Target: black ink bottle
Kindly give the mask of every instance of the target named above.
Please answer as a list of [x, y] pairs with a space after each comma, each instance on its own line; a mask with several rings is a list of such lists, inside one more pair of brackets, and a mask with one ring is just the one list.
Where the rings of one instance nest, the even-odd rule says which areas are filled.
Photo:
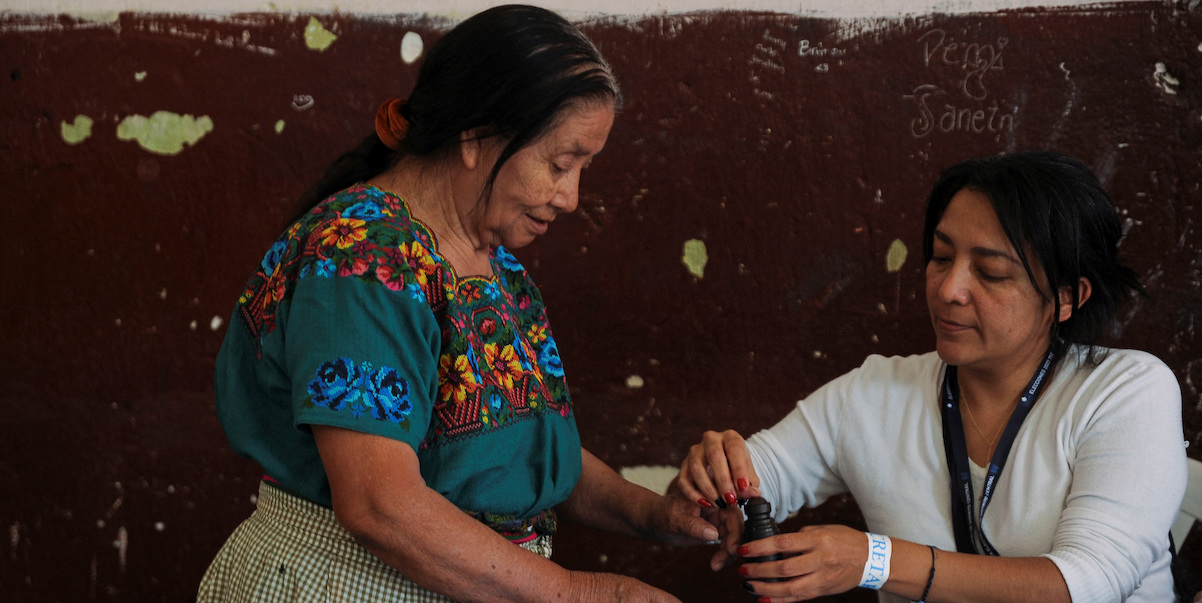
[[[746, 517], [742, 537], [742, 543], [746, 544], [752, 541], [779, 534], [779, 528], [772, 516], [771, 504], [762, 497], [752, 497], [746, 501], [743, 510]], [[749, 563], [759, 563], [783, 559], [784, 555], [780, 553], [774, 553], [767, 556], [746, 558], [745, 561]], [[757, 580], [765, 582], [777, 582], [786, 581], [786, 578], [761, 578]]]

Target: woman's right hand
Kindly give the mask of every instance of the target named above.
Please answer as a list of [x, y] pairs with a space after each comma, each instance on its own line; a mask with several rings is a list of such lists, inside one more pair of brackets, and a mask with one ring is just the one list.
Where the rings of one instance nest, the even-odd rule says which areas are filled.
[[569, 575], [571, 591], [565, 601], [585, 603], [611, 603], [619, 601], [626, 603], [681, 603], [679, 599], [663, 591], [633, 578], [616, 574], [578, 571], [571, 571]]
[[709, 431], [703, 434], [701, 442], [692, 446], [682, 464], [677, 483], [682, 494], [706, 509], [715, 506], [722, 508], [732, 507], [741, 499], [759, 495], [759, 479], [752, 465], [746, 442], [740, 434], [731, 429], [720, 433]]

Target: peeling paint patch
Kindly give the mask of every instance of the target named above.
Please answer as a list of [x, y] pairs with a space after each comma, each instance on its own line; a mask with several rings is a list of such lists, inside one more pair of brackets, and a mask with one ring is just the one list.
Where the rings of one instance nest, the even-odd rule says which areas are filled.
[[403, 61], [407, 64], [412, 64], [420, 57], [424, 48], [423, 38], [415, 32], [410, 31], [403, 36], [400, 48], [400, 54]]
[[61, 135], [64, 141], [71, 145], [79, 144], [91, 136], [93, 123], [92, 119], [84, 115], [77, 115], [74, 119], [73, 123], [69, 124], [65, 121], [61, 122]]
[[311, 17], [309, 22], [305, 28], [304, 35], [306, 45], [309, 49], [321, 52], [325, 50], [339, 37], [326, 29], [315, 17]]
[[626, 479], [659, 494], [664, 494], [679, 472], [679, 467], [664, 465], [646, 465], [648, 466], [621, 467], [620, 474]]
[[692, 275], [700, 279], [704, 277], [704, 269], [708, 261], [708, 256], [706, 247], [703, 241], [696, 239], [690, 239], [684, 243], [683, 248], [682, 262]]
[[1180, 84], [1180, 80], [1168, 72], [1166, 65], [1162, 62], [1156, 62], [1153, 77], [1156, 87], [1168, 94], [1173, 95], [1177, 95], [1177, 88]]
[[274, 126], [274, 130], [277, 135], [282, 133], [285, 127], [285, 120], [278, 120]]
[[122, 575], [126, 574], [127, 564], [127, 558], [129, 543], [127, 529], [123, 526], [118, 529], [117, 537], [113, 542], [113, 546], [117, 551], [119, 568]]
[[900, 239], [896, 239], [892, 243], [887, 253], [886, 263], [888, 272], [892, 273], [897, 272], [903, 267], [908, 255], [908, 248]]
[[210, 328], [212, 331], [216, 331], [220, 329], [223, 324], [223, 319], [219, 316], [213, 316], [210, 322]]
[[126, 118], [117, 126], [117, 138], [124, 141], [136, 140], [142, 148], [150, 152], [163, 155], [176, 155], [183, 151], [184, 145], [193, 146], [215, 127], [212, 120], [208, 115], [195, 118], [191, 115], [181, 115], [165, 111], [158, 111], [149, 117], [133, 115]]
[[148, 74], [146, 71], [139, 71], [134, 74], [134, 78], [136, 82], [140, 82], [144, 81]]
[[626, 387], [630, 389], [639, 389], [644, 387], [645, 383], [642, 377], [638, 375], [630, 375], [625, 382]]

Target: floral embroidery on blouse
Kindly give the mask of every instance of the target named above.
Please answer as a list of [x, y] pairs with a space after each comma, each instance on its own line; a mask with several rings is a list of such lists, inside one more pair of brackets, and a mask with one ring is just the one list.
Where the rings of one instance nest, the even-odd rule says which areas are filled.
[[410, 390], [408, 382], [400, 376], [396, 370], [388, 367], [375, 368], [368, 362], [357, 364], [349, 358], [340, 358], [321, 365], [307, 387], [311, 405], [325, 407], [336, 411], [347, 410], [355, 417], [367, 415], [375, 419], [397, 423], [408, 429], [408, 419], [412, 409], [409, 397]]
[[[371, 187], [355, 186], [324, 201], [290, 227], [270, 249], [239, 300], [237, 312], [254, 340], [261, 344], [274, 329], [281, 304], [290, 300], [297, 281], [306, 278], [357, 278], [429, 306], [441, 329], [441, 349], [437, 361], [438, 385], [429, 428], [420, 448], [434, 448], [462, 436], [476, 435], [549, 411], [568, 418], [572, 410], [559, 353], [549, 328], [540, 296], [516, 258], [503, 247], [493, 250], [493, 278], [458, 277], [437, 252], [433, 236], [422, 223], [412, 219], [402, 199]], [[324, 363], [308, 386], [312, 405], [407, 424], [411, 410], [409, 383], [393, 369], [340, 358]]]

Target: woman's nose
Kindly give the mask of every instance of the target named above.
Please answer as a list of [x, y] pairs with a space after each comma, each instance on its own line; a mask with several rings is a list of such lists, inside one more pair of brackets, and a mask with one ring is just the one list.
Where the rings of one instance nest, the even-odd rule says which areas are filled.
[[550, 204], [564, 213], [569, 213], [574, 212], [578, 205], [579, 185], [579, 179], [578, 176], [569, 179], [557, 190]]
[[954, 262], [951, 267], [944, 273], [938, 290], [941, 298], [948, 302], [962, 304], [967, 303], [970, 298], [969, 291], [969, 285], [971, 277], [969, 268]]

